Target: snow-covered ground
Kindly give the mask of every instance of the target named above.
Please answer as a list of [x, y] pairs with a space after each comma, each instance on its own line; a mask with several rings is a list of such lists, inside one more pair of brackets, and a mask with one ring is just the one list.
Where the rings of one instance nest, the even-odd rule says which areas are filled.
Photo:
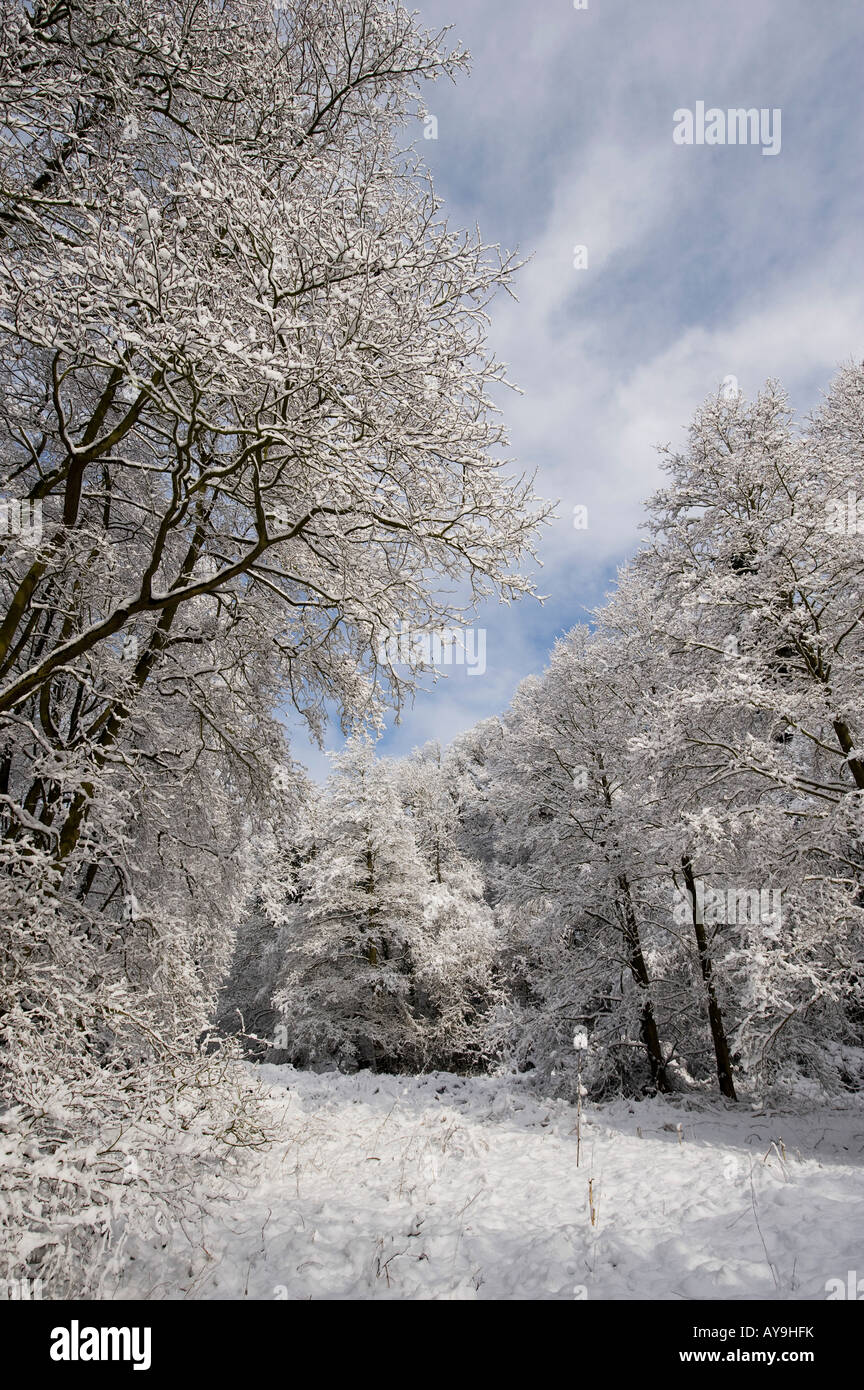
[[209, 1217], [193, 1252], [179, 1231], [167, 1245], [138, 1246], [115, 1296], [241, 1299], [826, 1299], [826, 1282], [864, 1268], [864, 1112], [858, 1105], [800, 1115], [654, 1101], [586, 1108], [578, 1167], [575, 1108], [539, 1098], [525, 1078], [311, 1074], [269, 1065], [256, 1069], [285, 1139], [258, 1160], [261, 1178], [250, 1195]]

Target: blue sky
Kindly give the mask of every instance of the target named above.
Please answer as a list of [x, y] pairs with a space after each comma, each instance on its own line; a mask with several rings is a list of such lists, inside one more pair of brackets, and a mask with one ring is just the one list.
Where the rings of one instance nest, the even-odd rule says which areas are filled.
[[[537, 492], [560, 502], [559, 517], [541, 538], [538, 586], [547, 602], [485, 607], [476, 622], [487, 631], [487, 669], [483, 676], [456, 671], [417, 700], [382, 740], [382, 751], [400, 755], [434, 737], [442, 741], [505, 707], [521, 677], [541, 669], [555, 637], [583, 619], [613, 583], [617, 566], [638, 546], [642, 503], [658, 483], [656, 444], [680, 442], [696, 405], [732, 374], [748, 396], [768, 377], [779, 377], [801, 414], [813, 407], [839, 363], [864, 356], [864, 7], [856, 0], [588, 0], [588, 9], [575, 10], [570, 0], [423, 0], [417, 7], [427, 28], [448, 26], [473, 55], [470, 77], [428, 86], [424, 99], [438, 122], [438, 140], [419, 140], [450, 220], [531, 258], [516, 280], [517, 301], [496, 300], [489, 342], [523, 392], [501, 401], [519, 467], [537, 471]], [[766, 157], [758, 145], [680, 146], [673, 141], [673, 113], [703, 100], [707, 107], [781, 109], [780, 154]], [[294, 754], [320, 777], [327, 762], [297, 733]], [[573, 529], [575, 505], [588, 507], [588, 529]], [[573, 269], [576, 245], [587, 247], [588, 269]]]

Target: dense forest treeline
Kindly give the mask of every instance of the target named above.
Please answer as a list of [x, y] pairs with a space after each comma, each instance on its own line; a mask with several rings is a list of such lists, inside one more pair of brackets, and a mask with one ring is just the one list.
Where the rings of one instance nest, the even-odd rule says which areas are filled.
[[267, 1053], [299, 1061], [410, 1068], [500, 1064], [535, 1069], [545, 1083], [571, 1094], [577, 1081], [573, 1031], [589, 1030], [586, 1082], [596, 1095], [715, 1086], [729, 1099], [775, 1087], [800, 1093], [858, 1088], [864, 1056], [861, 716], [864, 709], [864, 549], [847, 504], [863, 488], [864, 369], [851, 365], [839, 373], [820, 410], [798, 431], [779, 386], [770, 382], [753, 402], [722, 389], [696, 412], [685, 451], [665, 457], [667, 483], [647, 507], [649, 539], [622, 573], [616, 590], [590, 626], [576, 627], [557, 643], [546, 672], [522, 682], [509, 709], [441, 749], [433, 744], [405, 760], [379, 759], [361, 737], [338, 759], [328, 790], [307, 802], [305, 836], [293, 850], [302, 866], [278, 936], [259, 931], [254, 970], [231, 979], [225, 1005], [253, 1017], [257, 1007], [273, 1008]]

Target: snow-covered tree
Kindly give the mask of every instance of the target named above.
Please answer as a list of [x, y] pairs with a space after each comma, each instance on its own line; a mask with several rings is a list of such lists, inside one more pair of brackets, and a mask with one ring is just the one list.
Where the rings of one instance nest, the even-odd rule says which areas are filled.
[[415, 969], [416, 1005], [423, 1018], [425, 1059], [439, 1066], [458, 1070], [475, 1065], [488, 1053], [493, 1039], [487, 1028], [488, 1015], [501, 996], [500, 959], [501, 944], [492, 911], [486, 900], [484, 879], [480, 866], [463, 851], [459, 815], [462, 786], [457, 769], [436, 743], [430, 743], [394, 768], [402, 801], [408, 813], [428, 880], [424, 893], [424, 920]]
[[837, 1089], [860, 1079], [864, 922], [861, 785], [856, 726], [864, 685], [857, 499], [862, 483], [863, 370], [844, 368], [812, 420], [796, 430], [782, 391], [772, 382], [752, 401], [717, 393], [696, 412], [685, 451], [666, 454], [669, 482], [649, 504], [650, 540], [621, 575], [616, 593], [597, 614], [594, 634], [576, 631], [555, 649], [548, 672], [524, 682], [503, 721], [503, 742], [485, 772], [484, 804], [495, 807], [493, 845], [486, 867], [509, 945], [514, 995], [510, 1035], [518, 1059], [567, 1088], [572, 1024], [587, 1022], [593, 1038], [587, 1078], [594, 1087], [639, 1085], [637, 1046], [649, 1062], [651, 1085], [673, 1078], [705, 1084], [713, 1073], [724, 1097], [776, 1083]]
[[[277, 710], [292, 704], [319, 733], [328, 707], [349, 721], [373, 717], [382, 697], [399, 698], [407, 677], [377, 663], [381, 637], [395, 623], [454, 622], [457, 610], [431, 593], [436, 574], [479, 595], [517, 596], [531, 586], [513, 564], [531, 545], [530, 486], [502, 472], [504, 435], [488, 394], [504, 373], [484, 348], [487, 300], [510, 278], [513, 261], [448, 227], [404, 129], [422, 111], [421, 84], [462, 70], [466, 59], [391, 0], [247, 0], [50, 4], [0, 0], [0, 423], [4, 493], [17, 521], [2, 538], [0, 586], [0, 918], [4, 935], [0, 999], [2, 1084], [24, 1151], [36, 1155], [40, 1202], [58, 1234], [33, 1243], [27, 1177], [16, 1157], [4, 1254], [39, 1267], [59, 1294], [101, 1274], [86, 1245], [112, 1229], [110, 1190], [80, 1156], [111, 1151], [129, 1111], [167, 1116], [184, 1067], [190, 1099], [218, 1095], [196, 1087], [197, 1051], [231, 953], [233, 931], [260, 876], [253, 846], [260, 836], [291, 842], [300, 800]], [[168, 1203], [173, 1193], [161, 1177], [150, 1186]]]
[[334, 758], [334, 772], [314, 814], [314, 827], [300, 877], [299, 894], [280, 937], [281, 967], [275, 994], [286, 1049], [300, 1062], [414, 1070], [434, 1066], [470, 1068], [484, 1055], [485, 1017], [496, 994], [495, 972], [497, 941], [492, 913], [484, 901], [480, 872], [455, 848], [445, 817], [451, 795], [437, 755], [428, 750], [400, 765], [377, 758], [370, 739], [357, 736]]
[[337, 1061], [344, 1066], [398, 1067], [420, 1055], [418, 1028], [412, 1007], [413, 973], [422, 931], [426, 870], [392, 779], [378, 762], [371, 739], [357, 736], [333, 759], [334, 770], [314, 817], [314, 841], [300, 876], [300, 894], [285, 932], [286, 952], [275, 1000], [292, 1054], [307, 1063]]
[[548, 1075], [575, 1078], [574, 1030], [590, 1026], [592, 1041], [588, 1079], [596, 1088], [613, 1085], [667, 1087], [667, 1060], [658, 1029], [658, 984], [652, 978], [648, 945], [643, 938], [652, 927], [654, 865], [645, 841], [640, 806], [641, 787], [628, 760], [627, 742], [635, 727], [641, 685], [621, 644], [591, 636], [586, 628], [578, 628], [556, 644], [547, 672], [522, 683], [504, 720], [505, 733], [493, 779], [500, 817], [499, 854], [506, 865], [500, 909], [512, 950], [517, 1016], [512, 1035], [516, 1056]]
[[697, 883], [725, 893], [759, 889], [769, 907], [743, 920], [728, 911], [702, 934], [700, 950], [719, 1074], [728, 1069], [716, 995], [726, 994], [734, 1051], [750, 1076], [807, 1073], [833, 1084], [850, 1073], [840, 1049], [855, 1041], [861, 974], [861, 807], [853, 724], [861, 687], [860, 562], [848, 537], [829, 529], [827, 501], [850, 486], [861, 461], [851, 420], [861, 407], [860, 372], [842, 372], [822, 409], [803, 431], [795, 431], [783, 392], [771, 382], [753, 402], [717, 395], [696, 413], [685, 452], [666, 456], [670, 482], [649, 504], [651, 538], [603, 619], [666, 658], [661, 687], [647, 695], [643, 728], [634, 745], [668, 809], [655, 838], [656, 853], [695, 907]]

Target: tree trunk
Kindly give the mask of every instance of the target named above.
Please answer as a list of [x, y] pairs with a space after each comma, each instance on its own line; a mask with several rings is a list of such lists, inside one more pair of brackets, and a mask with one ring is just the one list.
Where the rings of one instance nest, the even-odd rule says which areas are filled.
[[848, 726], [843, 720], [837, 719], [832, 723], [842, 750], [846, 756], [848, 766], [858, 789], [864, 789], [864, 765], [860, 759], [855, 757], [849, 758], [848, 756], [855, 746], [854, 741]]
[[737, 1100], [732, 1073], [732, 1066], [720, 1007], [714, 986], [712, 965], [705, 930], [698, 907], [697, 894], [691, 859], [687, 856], [682, 856], [682, 865], [686, 886], [690, 897], [693, 923], [702, 975], [706, 993], [709, 1021], [715, 1053], [718, 1079], [721, 1093], [730, 1100]]
[[652, 1081], [658, 1091], [668, 1092], [670, 1088], [657, 1025], [650, 996], [650, 980], [639, 937], [637, 920], [633, 906], [629, 882], [623, 874], [619, 880], [622, 896], [625, 925], [624, 932], [631, 974], [644, 999], [641, 1011], [641, 1036], [648, 1059]]

